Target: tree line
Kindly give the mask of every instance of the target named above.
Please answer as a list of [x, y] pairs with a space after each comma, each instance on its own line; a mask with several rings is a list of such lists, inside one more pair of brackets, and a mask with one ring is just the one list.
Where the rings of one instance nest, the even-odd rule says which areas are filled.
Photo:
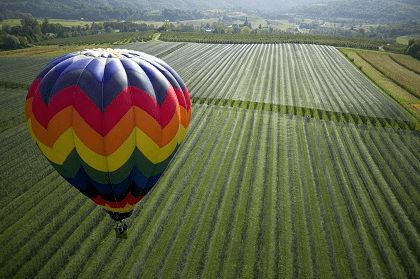
[[105, 22], [101, 23], [93, 22], [89, 24], [68, 27], [58, 23], [52, 23], [47, 19], [45, 19], [41, 22], [28, 13], [20, 19], [20, 25], [11, 26], [7, 24], [3, 24], [0, 33], [0, 49], [6, 50], [11, 49], [23, 48], [42, 41], [55, 38], [61, 38], [76, 37], [106, 33], [111, 33], [116, 31], [121, 32], [139, 32], [152, 30], [156, 30], [156, 26], [143, 23], [125, 22]]
[[420, 60], [420, 39], [410, 39], [408, 45], [407, 49], [405, 50], [405, 54], [409, 55], [417, 59], [418, 60]]

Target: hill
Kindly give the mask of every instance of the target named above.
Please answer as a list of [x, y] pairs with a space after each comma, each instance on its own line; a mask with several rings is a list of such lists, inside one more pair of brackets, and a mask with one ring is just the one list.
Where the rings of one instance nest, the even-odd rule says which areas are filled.
[[362, 20], [372, 22], [390, 22], [414, 20], [418, 20], [420, 17], [420, 2], [412, 0], [385, 0], [387, 1], [377, 0], [366, 1], [364, 0], [337, 0], [320, 3], [314, 3], [307, 5], [296, 7], [293, 11], [304, 16], [312, 18], [329, 19], [336, 19], [338, 18]]
[[135, 19], [146, 18], [151, 15], [145, 11], [149, 11], [160, 10], [193, 10], [200, 11], [212, 9], [219, 9], [272, 10], [272, 9], [284, 11], [297, 4], [304, 4], [311, 3], [315, 0], [298, 0], [294, 2], [287, 0], [280, 1], [266, 0], [260, 1], [257, 6], [255, 2], [251, 0], [237, 1], [215, 0], [214, 1], [194, 0], [173, 0], [175, 1], [163, 0], [150, 1], [142, 0], [91, 0], [87, 1], [77, 0], [41, 0], [37, 1], [31, 0], [20, 0], [16, 1], [8, 0], [0, 0], [0, 14], [5, 18], [11, 18], [15, 17], [20, 13], [31, 13], [36, 17], [75, 19], [83, 18], [90, 19], [122, 19], [131, 18]]
[[398, 21], [415, 20], [420, 18], [420, 4], [413, 0], [375, 0], [371, 1], [355, 0], [298, 0], [294, 1], [288, 0], [277, 1], [271, 0], [254, 1], [250, 0], [237, 1], [217, 0], [212, 1], [196, 0], [158, 0], [154, 1], [140, 0], [91, 0], [87, 1], [77, 0], [12, 0], [0, 0], [0, 18], [13, 18], [22, 13], [31, 13], [36, 17], [75, 19], [85, 18], [90, 20], [111, 19], [156, 19], [156, 10], [173, 10], [196, 11], [195, 15], [187, 12], [187, 16], [181, 13], [178, 20], [197, 18], [201, 18], [202, 14], [197, 12], [212, 9], [231, 9], [267, 13], [272, 16], [287, 12], [291, 12], [314, 18], [350, 18], [371, 21]]

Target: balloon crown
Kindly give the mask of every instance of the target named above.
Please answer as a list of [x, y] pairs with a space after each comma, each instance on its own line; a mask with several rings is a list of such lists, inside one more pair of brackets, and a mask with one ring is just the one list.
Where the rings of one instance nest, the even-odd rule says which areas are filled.
[[130, 58], [134, 56], [139, 56], [143, 54], [143, 53], [131, 50], [125, 49], [99, 48], [96, 48], [92, 49], [84, 49], [86, 50], [80, 52], [80, 54], [87, 56], [93, 57], [112, 58], [120, 58], [125, 57]]

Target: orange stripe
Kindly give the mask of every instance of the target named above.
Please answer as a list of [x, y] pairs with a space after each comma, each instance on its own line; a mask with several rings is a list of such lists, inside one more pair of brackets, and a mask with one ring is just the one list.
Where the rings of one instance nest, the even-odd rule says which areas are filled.
[[181, 115], [184, 117], [181, 117], [181, 124], [186, 128], [188, 128], [190, 121], [192, 112], [192, 108], [191, 108], [188, 110], [187, 110], [181, 106], [180, 105], [180, 109]]
[[160, 142], [163, 146], [169, 143], [177, 133], [181, 124], [180, 121], [180, 106], [177, 106], [174, 114], [172, 118], [165, 128], [162, 131], [161, 141]]
[[30, 97], [32, 98], [28, 98], [25, 102], [25, 114], [26, 120], [29, 120], [31, 118], [32, 114], [32, 99], [34, 98]]
[[[134, 107], [135, 117], [136, 126], [144, 132], [157, 144], [161, 147], [165, 146], [160, 143], [161, 139], [162, 130], [159, 123], [145, 111], [137, 107]], [[175, 117], [173, 117], [168, 125], [173, 121]], [[176, 135], [171, 135], [171, 140], [174, 136]]]
[[[77, 111], [75, 111], [73, 117], [74, 120], [72, 124], [75, 132], [80, 140], [93, 151], [104, 156], [106, 153], [104, 138], [100, 134], [90, 127], [80, 115]], [[54, 116], [52, 120], [56, 117]]]
[[169, 143], [176, 136], [179, 126], [179, 110], [186, 110], [182, 107], [178, 106], [177, 111], [174, 115], [171, 120], [165, 128], [161, 129], [159, 123], [145, 111], [137, 107], [127, 112], [107, 135], [103, 137], [93, 129], [86, 122], [79, 114], [78, 112], [71, 107], [67, 107], [55, 115], [49, 122], [47, 130], [39, 123], [33, 115], [30, 107], [32, 102], [32, 98], [27, 100], [26, 107], [27, 117], [32, 119], [32, 129], [37, 139], [47, 146], [52, 147], [59, 136], [73, 125], [74, 130], [81, 141], [94, 152], [106, 156], [113, 153], [127, 138], [131, 134], [134, 120], [137, 127], [147, 134], [153, 141], [157, 143], [160, 148]]
[[33, 131], [38, 140], [47, 146], [52, 147], [59, 136], [65, 132], [71, 126], [72, 112], [72, 108], [68, 107], [59, 112], [50, 122], [48, 126], [48, 130], [43, 127], [33, 116], [30, 117]]

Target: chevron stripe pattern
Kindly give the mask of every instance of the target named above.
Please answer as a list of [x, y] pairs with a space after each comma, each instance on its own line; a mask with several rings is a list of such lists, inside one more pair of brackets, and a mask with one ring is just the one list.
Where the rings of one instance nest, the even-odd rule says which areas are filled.
[[185, 136], [188, 129], [191, 116], [191, 103], [188, 90], [180, 77], [171, 67], [161, 60], [145, 53], [122, 49], [92, 49], [64, 55], [50, 62], [31, 84], [27, 95], [25, 112], [29, 129], [40, 150], [62, 176], [82, 193], [107, 210], [122, 213], [131, 212], [136, 204], [154, 186], [174, 155]]

